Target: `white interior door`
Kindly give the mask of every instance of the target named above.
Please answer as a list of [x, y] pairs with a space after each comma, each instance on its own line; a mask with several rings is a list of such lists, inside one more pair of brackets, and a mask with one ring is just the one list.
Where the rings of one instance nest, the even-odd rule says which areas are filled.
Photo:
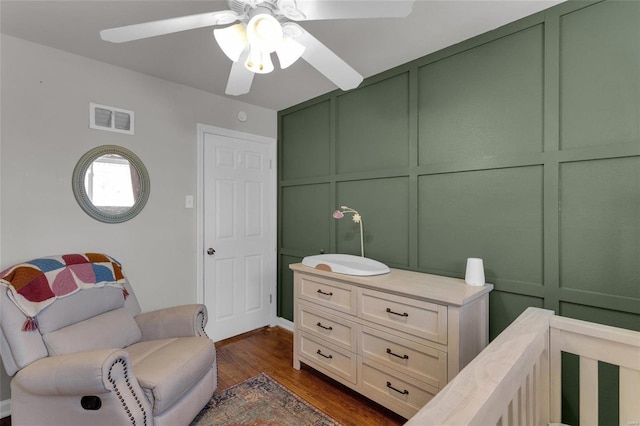
[[236, 137], [205, 133], [203, 141], [204, 169], [203, 177], [204, 215], [204, 301], [210, 317], [205, 331], [215, 341], [223, 339], [270, 324], [273, 300], [272, 291], [272, 279], [275, 268], [272, 221], [272, 214], [275, 195], [272, 186], [272, 172], [271, 145]]

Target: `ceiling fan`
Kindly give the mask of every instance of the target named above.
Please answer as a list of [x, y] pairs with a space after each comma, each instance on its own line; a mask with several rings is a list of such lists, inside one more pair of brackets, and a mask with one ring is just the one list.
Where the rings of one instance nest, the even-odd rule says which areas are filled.
[[270, 55], [275, 52], [281, 68], [287, 68], [301, 57], [344, 91], [352, 89], [362, 83], [363, 77], [354, 69], [318, 40], [293, 21], [401, 17], [406, 17], [411, 13], [414, 0], [227, 0], [231, 9], [167, 19], [103, 30], [99, 33], [103, 40], [118, 43], [211, 26], [228, 26], [214, 29], [213, 34], [220, 48], [233, 62], [225, 93], [229, 95], [241, 95], [249, 92], [255, 73], [264, 74], [275, 70]]

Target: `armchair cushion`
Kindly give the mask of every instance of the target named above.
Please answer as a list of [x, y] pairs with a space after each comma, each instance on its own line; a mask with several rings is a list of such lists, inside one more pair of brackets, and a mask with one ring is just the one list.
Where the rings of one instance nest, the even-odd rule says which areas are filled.
[[216, 358], [215, 348], [210, 338], [200, 337], [183, 337], [140, 342], [127, 348], [136, 377], [153, 408], [154, 416], [164, 411], [178, 400], [181, 396], [189, 391], [214, 365]]
[[73, 297], [61, 298], [44, 310], [38, 316], [38, 328], [41, 334], [47, 334], [65, 327], [113, 310], [123, 307], [125, 301], [120, 288], [110, 287], [104, 287], [88, 289], [75, 293]]
[[68, 326], [42, 336], [50, 355], [58, 355], [97, 349], [112, 348], [121, 349], [138, 342], [142, 339], [142, 335], [132, 314], [125, 308], [120, 308]]

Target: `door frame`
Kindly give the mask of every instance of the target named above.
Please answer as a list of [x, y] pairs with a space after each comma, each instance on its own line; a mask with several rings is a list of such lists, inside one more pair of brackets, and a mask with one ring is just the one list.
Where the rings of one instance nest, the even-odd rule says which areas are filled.
[[277, 146], [276, 139], [268, 137], [197, 123], [196, 171], [196, 294], [197, 303], [204, 303], [204, 256], [205, 252], [204, 217], [204, 144], [205, 133], [262, 143], [268, 145], [271, 158], [271, 166], [269, 176], [269, 183], [273, 196], [271, 208], [271, 223], [265, 225], [269, 230], [268, 240], [272, 249], [268, 254], [268, 259], [270, 270], [267, 278], [269, 283], [269, 290], [273, 297], [270, 312], [270, 326], [276, 326], [277, 304], [277, 230]]

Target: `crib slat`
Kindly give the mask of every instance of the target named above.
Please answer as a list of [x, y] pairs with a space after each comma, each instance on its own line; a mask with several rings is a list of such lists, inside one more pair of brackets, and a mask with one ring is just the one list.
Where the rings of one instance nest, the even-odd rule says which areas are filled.
[[[532, 385], [531, 421], [530, 425], [537, 425], [539, 422], [539, 413], [540, 407], [539, 402], [542, 396], [540, 389], [540, 361], [533, 365], [532, 382], [531, 387]], [[547, 398], [548, 401], [548, 395]]]
[[621, 425], [638, 425], [640, 421], [640, 405], [638, 402], [638, 397], [640, 394], [640, 370], [634, 370], [622, 367], [620, 367], [619, 374], [619, 382], [620, 396], [619, 400], [620, 410], [620, 415], [619, 420]]
[[523, 381], [521, 389], [522, 394], [520, 411], [520, 415], [519, 424], [523, 425], [527, 425], [527, 419], [529, 411], [529, 400], [530, 396], [529, 389], [529, 381], [530, 373], [528, 373]]
[[550, 333], [550, 354], [549, 385], [550, 398], [549, 411], [549, 418], [551, 423], [561, 423], [561, 418], [562, 393], [561, 390], [561, 378], [562, 370], [561, 370], [562, 333], [559, 329], [551, 328]]
[[551, 406], [554, 403], [552, 399], [553, 395], [551, 391], [552, 383], [550, 379], [551, 363], [555, 362], [550, 355], [550, 350], [542, 352], [536, 366], [537, 372], [536, 379], [534, 383], [534, 388], [536, 395], [534, 410], [534, 425], [544, 424], [549, 423]]
[[533, 383], [535, 379], [536, 370], [536, 366], [535, 364], [527, 377], [526, 384], [526, 396], [525, 400], [526, 408], [526, 416], [524, 424], [528, 425], [533, 426], [533, 410], [535, 397]]
[[580, 357], [580, 373], [579, 377], [580, 383], [580, 425], [597, 425], [598, 419], [598, 361], [590, 358]]
[[510, 419], [510, 424], [516, 425], [520, 424], [519, 422], [521, 397], [522, 390], [523, 389], [519, 388], [513, 398], [512, 403], [513, 410], [512, 411], [512, 415]]
[[526, 378], [529, 376], [526, 376], [521, 385], [519, 392], [519, 416], [517, 419], [518, 425], [526, 425], [526, 416], [527, 396], [528, 398], [527, 391], [527, 387]]

